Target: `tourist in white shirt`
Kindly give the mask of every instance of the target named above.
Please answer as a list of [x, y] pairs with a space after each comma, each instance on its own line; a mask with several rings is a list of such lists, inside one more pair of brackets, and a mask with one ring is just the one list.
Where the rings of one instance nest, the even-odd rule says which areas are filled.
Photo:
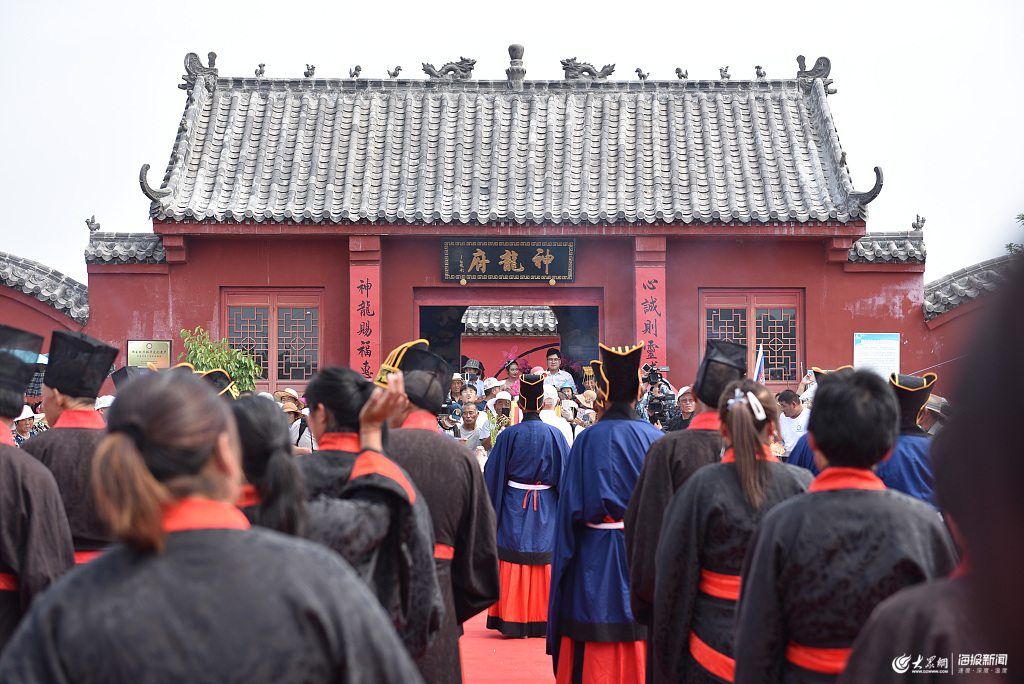
[[780, 433], [784, 442], [786, 453], [791, 452], [797, 442], [805, 433], [811, 410], [803, 406], [797, 393], [791, 390], [784, 390], [777, 398], [783, 414], [779, 419], [780, 423]]

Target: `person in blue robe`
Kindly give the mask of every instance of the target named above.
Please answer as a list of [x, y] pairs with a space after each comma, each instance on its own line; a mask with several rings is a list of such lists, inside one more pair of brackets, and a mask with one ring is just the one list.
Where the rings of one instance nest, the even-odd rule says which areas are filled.
[[917, 423], [931, 392], [930, 388], [937, 380], [936, 374], [928, 373], [920, 377], [893, 373], [888, 380], [899, 400], [901, 417], [900, 432], [891, 455], [878, 465], [875, 474], [890, 488], [926, 502], [938, 511], [938, 506], [935, 498], [932, 459], [930, 453], [931, 441], [927, 434]]
[[599, 681], [644, 682], [646, 627], [634, 621], [629, 601], [629, 577], [622, 521], [649, 446], [664, 433], [638, 417], [634, 407], [639, 397], [641, 345], [630, 348], [610, 348], [600, 344], [602, 360], [592, 362], [598, 387], [598, 402], [603, 411], [597, 423], [581, 432], [574, 443], [561, 487], [556, 520], [556, 539], [553, 558], [546, 648], [552, 657], [557, 683]]
[[541, 420], [539, 414], [543, 399], [543, 378], [538, 375], [525, 375], [520, 378], [521, 393], [517, 402], [523, 411], [523, 422], [507, 428], [500, 433], [485, 466], [484, 475], [497, 519], [497, 543], [501, 585], [500, 600], [488, 609], [487, 627], [512, 637], [541, 637], [546, 633], [552, 549], [555, 542], [555, 517], [564, 465], [568, 458], [569, 447], [561, 431]]

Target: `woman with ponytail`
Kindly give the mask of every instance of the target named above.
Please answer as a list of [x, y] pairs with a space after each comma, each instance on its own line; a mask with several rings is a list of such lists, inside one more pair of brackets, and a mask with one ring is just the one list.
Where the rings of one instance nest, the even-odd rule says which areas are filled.
[[276, 530], [283, 533], [301, 536], [305, 517], [304, 494], [300, 472], [292, 451], [288, 422], [283, 412], [276, 402], [261, 396], [251, 395], [239, 399], [230, 405], [238, 426], [242, 453], [242, 467], [247, 484], [242, 485], [240, 498], [236, 503], [252, 524]]
[[721, 463], [701, 467], [675, 495], [665, 513], [658, 546], [652, 641], [658, 681], [708, 683], [733, 680], [733, 632], [736, 603], [739, 597], [741, 568], [749, 540], [762, 516], [773, 506], [790, 497], [805, 492], [812, 479], [807, 471], [780, 463], [770, 450], [771, 437], [776, 433], [779, 408], [772, 394], [763, 386], [751, 380], [739, 380], [727, 386], [718, 404], [723, 452]]
[[[0, 682], [132, 683], [148, 681], [210, 681], [255, 684], [286, 682], [420, 682], [416, 668], [404, 652], [388, 618], [350, 567], [324, 547], [267, 530], [253, 528], [233, 504], [239, 495], [241, 472], [238, 432], [229, 407], [202, 379], [181, 373], [149, 373], [125, 385], [110, 412], [108, 429], [93, 461], [93, 482], [99, 511], [121, 543], [64, 578], [35, 600], [0, 660]], [[368, 403], [386, 417], [396, 400], [376, 394]]]

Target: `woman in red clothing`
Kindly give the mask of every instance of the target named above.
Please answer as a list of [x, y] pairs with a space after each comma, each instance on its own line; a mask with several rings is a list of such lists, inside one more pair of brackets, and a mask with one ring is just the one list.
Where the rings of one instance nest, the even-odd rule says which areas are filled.
[[652, 645], [661, 681], [704, 683], [733, 681], [733, 625], [740, 584], [739, 577], [748, 542], [762, 516], [775, 504], [805, 491], [813, 478], [806, 470], [781, 464], [768, 447], [777, 428], [779, 405], [765, 387], [748, 379], [729, 384], [719, 402], [722, 441], [726, 449], [721, 462], [700, 468], [675, 495], [667, 509], [658, 546]]

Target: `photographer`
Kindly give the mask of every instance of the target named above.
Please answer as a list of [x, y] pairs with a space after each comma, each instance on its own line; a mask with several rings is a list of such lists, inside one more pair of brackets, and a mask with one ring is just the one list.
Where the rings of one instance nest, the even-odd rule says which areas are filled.
[[663, 373], [669, 372], [669, 367], [654, 367], [644, 363], [642, 370], [644, 374], [642, 388], [644, 392], [636, 408], [638, 414], [656, 427], [663, 430], [669, 423], [670, 419], [677, 415], [679, 410], [675, 403], [675, 395], [669, 384], [664, 378]]
[[488, 401], [486, 412], [487, 419], [490, 426], [490, 435], [484, 442], [485, 448], [489, 451], [497, 440], [497, 436], [508, 426], [520, 422], [521, 418], [521, 410], [512, 404], [512, 395], [508, 392], [503, 390], [498, 392], [493, 400]]

